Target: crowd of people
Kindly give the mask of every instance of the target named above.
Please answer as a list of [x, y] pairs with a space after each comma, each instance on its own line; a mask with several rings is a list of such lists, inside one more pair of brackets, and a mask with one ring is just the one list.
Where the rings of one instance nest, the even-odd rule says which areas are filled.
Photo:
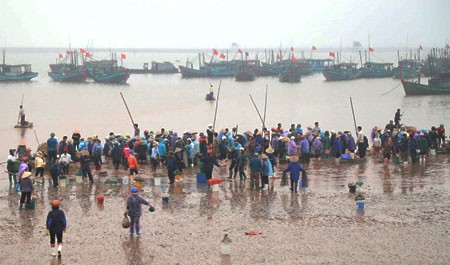
[[[418, 130], [414, 128], [399, 126], [400, 114], [396, 113], [395, 124], [392, 119], [384, 128], [375, 125], [366, 136], [361, 126], [357, 127], [355, 136], [349, 131], [322, 130], [318, 122], [304, 129], [301, 124], [292, 124], [288, 129], [284, 129], [281, 123], [270, 129], [265, 128], [252, 131], [238, 132], [237, 128], [216, 130], [210, 124], [204, 134], [185, 130], [182, 134], [162, 128], [158, 131], [146, 130], [141, 135], [139, 125], [135, 123], [133, 135], [128, 134], [122, 135], [111, 132], [103, 141], [96, 135], [83, 138], [78, 130], [74, 130], [70, 138], [65, 134], [59, 142], [53, 132], [45, 143], [34, 155], [22, 140], [17, 149], [10, 149], [8, 159], [8, 169], [11, 185], [17, 183], [16, 177], [21, 180], [23, 172], [35, 170], [34, 176], [42, 178], [46, 168], [49, 172], [54, 186], [58, 187], [58, 176], [67, 175], [72, 164], [76, 164], [84, 179], [94, 182], [91, 164], [95, 165], [95, 172], [101, 171], [103, 160], [110, 159], [115, 171], [122, 167], [132, 176], [138, 174], [142, 164], [150, 164], [150, 170], [154, 173], [159, 166], [167, 168], [168, 177], [171, 184], [175, 181], [175, 172], [181, 172], [187, 167], [200, 166], [200, 170], [205, 174], [207, 179], [211, 179], [214, 167], [223, 166], [225, 160], [229, 162], [229, 179], [235, 179], [239, 175], [239, 180], [245, 180], [250, 172], [251, 187], [263, 187], [268, 184], [268, 177], [272, 176], [277, 163], [288, 163], [290, 158], [297, 157], [301, 164], [308, 164], [312, 158], [320, 160], [329, 158], [348, 159], [364, 158], [371, 143], [373, 155], [387, 162], [394, 158], [394, 162], [409, 162], [413, 164], [419, 160], [423, 162], [431, 150], [435, 151], [445, 147], [445, 129], [444, 124]], [[21, 161], [16, 174], [13, 163], [17, 158]]]

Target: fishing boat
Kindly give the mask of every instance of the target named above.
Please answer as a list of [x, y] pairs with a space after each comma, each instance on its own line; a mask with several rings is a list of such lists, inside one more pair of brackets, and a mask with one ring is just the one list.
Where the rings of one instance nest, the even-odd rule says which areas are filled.
[[279, 76], [279, 80], [280, 82], [297, 83], [301, 81], [301, 72], [298, 67], [294, 66], [293, 66], [288, 69], [284, 70]]
[[331, 59], [304, 59], [304, 60], [309, 66], [309, 71], [311, 71], [313, 73], [321, 72], [325, 70], [327, 66], [329, 67], [333, 64], [333, 60]]
[[246, 65], [244, 64], [240, 66], [235, 76], [235, 81], [254, 81], [255, 79], [255, 74], [252, 69], [251, 69]]
[[403, 85], [404, 90], [406, 95], [435, 95], [450, 94], [450, 71], [445, 73], [441, 73], [436, 77], [432, 78], [428, 80], [428, 84], [420, 84], [420, 80], [412, 82], [411, 81], [407, 81], [403, 79], [401, 80]]
[[67, 51], [66, 56], [63, 60], [54, 64], [49, 64], [50, 72], [48, 73], [49, 77], [53, 79], [53, 81], [62, 82], [85, 82], [87, 77], [87, 72], [85, 67], [78, 64], [78, 53], [75, 51]]
[[393, 78], [396, 79], [409, 79], [416, 78], [420, 73], [421, 65], [422, 67], [421, 63], [417, 60], [405, 59], [407, 60], [400, 60], [399, 62], [399, 66], [394, 68], [393, 71]]
[[144, 63], [142, 69], [129, 69], [129, 73], [136, 74], [164, 74], [179, 73], [179, 70], [170, 62], [159, 62], [153, 61], [150, 69], [149, 70], [149, 65], [148, 63]]
[[366, 62], [360, 69], [361, 73], [362, 73], [361, 77], [364, 78], [377, 78], [392, 77], [393, 75], [393, 63], [382, 63], [370, 62]]
[[0, 63], [0, 81], [9, 81], [13, 82], [22, 81], [29, 81], [33, 78], [37, 77], [39, 73], [33, 72], [32, 73], [31, 64], [27, 64], [9, 65], [5, 63], [5, 50], [3, 50], [3, 61], [1, 65]]
[[29, 128], [33, 128], [33, 122], [31, 122], [25, 121], [24, 124], [21, 124], [20, 122], [13, 127], [15, 128], [19, 128], [24, 129]]
[[341, 63], [339, 64], [335, 64], [331, 66], [327, 66], [323, 72], [322, 72], [324, 76], [327, 81], [332, 81], [351, 80], [359, 78], [362, 76], [362, 72], [358, 69], [355, 67], [359, 64], [355, 63]]
[[108, 83], [125, 84], [130, 76], [128, 69], [122, 66], [118, 66], [117, 60], [113, 59], [111, 60], [104, 60], [85, 62], [85, 65], [88, 72], [88, 76], [96, 82], [103, 83]]

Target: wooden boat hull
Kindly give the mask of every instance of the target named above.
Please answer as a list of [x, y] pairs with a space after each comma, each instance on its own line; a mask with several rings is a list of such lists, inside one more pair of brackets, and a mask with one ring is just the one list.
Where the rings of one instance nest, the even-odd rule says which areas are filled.
[[48, 73], [49, 77], [58, 82], [85, 82], [87, 77], [87, 72], [85, 71], [78, 71], [80, 72], [66, 73], [58, 73], [50, 72]]
[[287, 70], [289, 71], [285, 71], [279, 75], [279, 80], [280, 82], [297, 83], [301, 82], [301, 74], [299, 71], [291, 70]]
[[437, 86], [421, 84], [415, 82], [411, 82], [403, 80], [402, 81], [403, 87], [406, 95], [437, 95], [450, 94], [450, 85], [444, 86]]
[[14, 128], [19, 128], [24, 129], [29, 128], [33, 128], [33, 122], [27, 122], [23, 125], [20, 124], [20, 123], [14, 126]]
[[126, 70], [121, 70], [117, 72], [111, 73], [107, 73], [100, 75], [89, 75], [89, 77], [93, 79], [95, 82], [102, 83], [104, 83], [125, 84], [127, 81], [130, 75], [127, 68]]
[[253, 71], [244, 71], [237, 73], [235, 76], [235, 81], [254, 81], [255, 79], [255, 75]]
[[202, 77], [209, 77], [210, 73], [210, 71], [205, 69], [196, 69], [190, 68], [183, 66], [179, 65], [180, 72], [183, 78]]
[[38, 75], [38, 73], [34, 72], [29, 72], [18, 75], [5, 75], [0, 73], [0, 81], [3, 82], [14, 82], [29, 81], [33, 78], [37, 77]]
[[368, 70], [361, 70], [362, 74], [361, 75], [362, 78], [383, 78], [392, 77], [393, 75], [393, 71], [386, 71]]
[[362, 75], [361, 71], [353, 71], [355, 72], [345, 71], [343, 72], [335, 71], [332, 69], [327, 69], [321, 73], [323, 73], [323, 75], [327, 81], [337, 81], [352, 80], [360, 78]]

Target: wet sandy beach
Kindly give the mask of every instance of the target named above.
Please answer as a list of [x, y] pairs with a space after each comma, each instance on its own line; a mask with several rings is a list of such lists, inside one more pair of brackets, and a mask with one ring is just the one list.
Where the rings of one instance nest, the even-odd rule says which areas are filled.
[[[19, 194], [8, 188], [8, 181], [3, 176], [0, 182], [0, 239], [2, 243], [1, 264], [353, 264], [450, 264], [449, 205], [450, 201], [448, 155], [439, 155], [428, 158], [425, 164], [407, 165], [383, 164], [373, 157], [368, 157], [364, 162], [338, 163], [333, 159], [312, 162], [306, 166], [309, 176], [309, 187], [302, 193], [291, 193], [288, 186], [282, 186], [281, 172], [285, 164], [276, 169], [276, 175], [269, 190], [255, 191], [248, 188], [248, 181], [227, 181], [227, 168], [223, 167], [214, 171], [214, 175], [224, 179], [219, 192], [211, 192], [206, 185], [196, 185], [197, 168], [183, 170], [183, 180], [168, 188], [166, 170], [159, 168], [156, 174], [150, 173], [148, 165], [142, 165], [144, 182], [140, 193], [152, 200], [157, 210], [151, 214], [144, 206], [141, 238], [129, 238], [127, 230], [121, 227], [122, 214], [125, 210], [125, 199], [132, 185], [110, 184], [101, 182], [77, 184], [72, 174], [70, 184], [65, 188], [53, 189], [47, 179], [44, 186], [35, 186], [35, 192], [38, 198], [35, 210], [18, 210]], [[56, 198], [61, 199], [61, 207], [66, 213], [69, 229], [64, 235], [63, 257], [59, 259], [50, 256], [49, 240], [44, 235], [45, 218], [50, 208], [49, 202]], [[366, 189], [365, 210], [356, 209], [354, 198], [348, 191], [347, 183], [362, 180]], [[232, 240], [230, 256], [220, 256], [220, 242], [226, 232]], [[126, 172], [122, 169], [116, 174], [108, 162], [104, 167], [108, 172], [108, 177], [116, 176], [120, 179]], [[169, 203], [163, 206], [160, 194], [166, 190], [170, 195]], [[95, 195], [105, 194], [105, 204], [97, 204]], [[154, 186], [154, 177], [161, 177], [161, 186]], [[261, 231], [262, 235], [244, 235], [250, 231]]]

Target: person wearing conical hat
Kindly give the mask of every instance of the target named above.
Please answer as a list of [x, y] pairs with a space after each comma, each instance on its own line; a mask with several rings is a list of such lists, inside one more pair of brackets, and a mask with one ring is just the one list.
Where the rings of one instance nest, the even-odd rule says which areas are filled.
[[28, 171], [24, 171], [21, 177], [19, 182], [21, 194], [20, 203], [19, 209], [22, 209], [25, 202], [27, 206], [31, 201], [31, 196], [33, 189], [34, 189], [32, 179], [31, 181], [30, 177], [32, 173]]
[[26, 141], [23, 139], [22, 138], [19, 142], [18, 146], [16, 150], [16, 153], [19, 159], [21, 159], [24, 155], [25, 157], [27, 153], [26, 148], [27, 150]]
[[289, 159], [289, 163], [287, 168], [283, 171], [286, 173], [286, 172], [290, 172], [291, 187], [290, 190], [294, 192], [297, 192], [299, 179], [300, 175], [300, 172], [304, 170], [298, 162], [298, 157], [296, 156], [291, 156]]
[[44, 171], [45, 167], [45, 161], [43, 155], [44, 154], [40, 151], [36, 153], [35, 164], [35, 177], [38, 177], [43, 178]]
[[81, 135], [79, 130], [75, 129], [73, 132], [71, 139], [72, 139], [74, 147], [75, 147], [78, 152], [79, 150], [78, 148], [80, 143], [81, 137]]
[[[46, 227], [47, 231], [46, 232], [50, 237], [51, 255], [61, 257], [62, 253], [63, 241], [63, 233], [67, 226], [67, 222], [66, 217], [64, 211], [60, 210], [60, 204], [59, 200], [53, 200], [51, 203], [52, 210], [48, 213], [46, 221]], [[56, 250], [57, 251], [53, 251], [56, 242], [57, 240], [58, 246]]]

